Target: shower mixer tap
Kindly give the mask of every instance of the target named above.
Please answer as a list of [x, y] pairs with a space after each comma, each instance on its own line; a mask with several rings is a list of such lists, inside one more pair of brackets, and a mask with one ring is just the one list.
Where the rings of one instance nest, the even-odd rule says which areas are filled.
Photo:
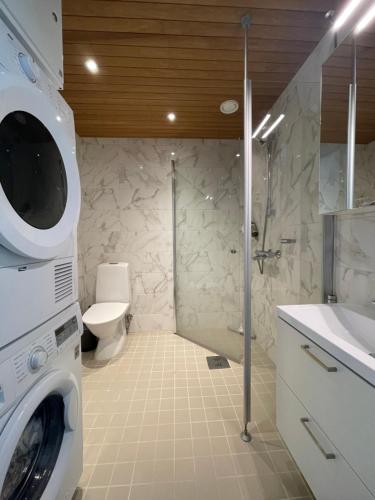
[[262, 261], [266, 259], [274, 259], [272, 258], [280, 259], [281, 257], [281, 252], [280, 250], [274, 251], [271, 249], [267, 250], [257, 250], [255, 251], [255, 255], [252, 260], [261, 261]]

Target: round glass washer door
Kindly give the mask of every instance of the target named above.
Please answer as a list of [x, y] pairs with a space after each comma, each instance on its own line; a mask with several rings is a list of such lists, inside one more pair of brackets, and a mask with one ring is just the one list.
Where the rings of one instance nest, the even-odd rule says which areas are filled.
[[6, 474], [1, 494], [1, 500], [32, 500], [40, 498], [45, 490], [55, 467], [60, 450], [65, 430], [64, 419], [64, 404], [62, 395], [48, 395], [39, 405], [31, 416], [18, 441]]
[[78, 220], [80, 207], [80, 184], [75, 152], [75, 142], [73, 121], [59, 115], [53, 100], [45, 92], [41, 92], [37, 87], [28, 85], [16, 86], [14, 82], [0, 89], [0, 98], [2, 102], [0, 115], [0, 244], [18, 254], [37, 259], [46, 260], [59, 256], [71, 235]]
[[15, 408], [0, 435], [1, 462], [0, 475], [0, 500], [49, 500], [57, 497], [60, 492], [64, 478], [65, 470], [69, 465], [71, 458], [73, 443], [72, 434], [77, 428], [79, 417], [79, 391], [76, 379], [71, 373], [61, 370], [53, 370], [34, 385]]
[[48, 130], [39, 119], [29, 113], [22, 111], [15, 111], [8, 114], [0, 124], [0, 183], [9, 202], [18, 215], [28, 224], [37, 229], [49, 229], [55, 226], [60, 220], [64, 213], [67, 199], [67, 181], [63, 159], [56, 143]]

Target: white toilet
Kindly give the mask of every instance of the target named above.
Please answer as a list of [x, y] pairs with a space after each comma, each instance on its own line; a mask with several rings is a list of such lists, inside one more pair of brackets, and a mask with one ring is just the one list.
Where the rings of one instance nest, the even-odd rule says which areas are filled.
[[104, 263], [99, 265], [97, 269], [96, 294], [96, 302], [87, 310], [83, 316], [83, 321], [89, 329], [99, 340], [95, 354], [95, 359], [101, 361], [109, 360], [121, 351], [126, 337], [125, 316], [130, 306], [130, 294], [129, 267], [128, 263], [120, 263]]

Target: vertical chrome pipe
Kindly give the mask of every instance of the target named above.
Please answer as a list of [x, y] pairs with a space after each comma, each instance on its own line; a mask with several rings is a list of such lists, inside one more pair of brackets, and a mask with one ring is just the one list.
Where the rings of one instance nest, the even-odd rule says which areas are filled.
[[328, 303], [331, 298], [335, 296], [334, 269], [335, 233], [335, 215], [323, 215], [323, 254], [322, 265], [323, 303]]
[[352, 77], [352, 82], [349, 87], [349, 102], [348, 125], [348, 140], [347, 163], [346, 201], [346, 209], [354, 209], [355, 174], [355, 160], [356, 138], [356, 112], [357, 90], [357, 70], [356, 41], [353, 36]]
[[243, 379], [244, 387], [243, 430], [241, 437], [243, 441], [248, 442], [252, 439], [248, 431], [248, 424], [251, 420], [251, 274], [252, 252], [251, 229], [252, 211], [252, 113], [251, 82], [248, 77], [248, 32], [251, 20], [249, 15], [246, 15], [241, 18], [241, 23], [244, 30], [244, 213], [244, 321], [244, 358]]
[[177, 252], [177, 246], [176, 223], [176, 171], [175, 160], [171, 158], [171, 164], [172, 186], [172, 215], [173, 237], [173, 288], [174, 308], [176, 328], [177, 333], [177, 264], [176, 260]]

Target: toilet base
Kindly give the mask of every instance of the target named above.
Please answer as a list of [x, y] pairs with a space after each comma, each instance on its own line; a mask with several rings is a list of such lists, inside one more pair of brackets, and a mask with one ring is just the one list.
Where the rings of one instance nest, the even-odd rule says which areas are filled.
[[108, 361], [121, 352], [125, 342], [125, 334], [121, 334], [111, 338], [99, 339], [99, 341], [94, 356], [96, 361]]

